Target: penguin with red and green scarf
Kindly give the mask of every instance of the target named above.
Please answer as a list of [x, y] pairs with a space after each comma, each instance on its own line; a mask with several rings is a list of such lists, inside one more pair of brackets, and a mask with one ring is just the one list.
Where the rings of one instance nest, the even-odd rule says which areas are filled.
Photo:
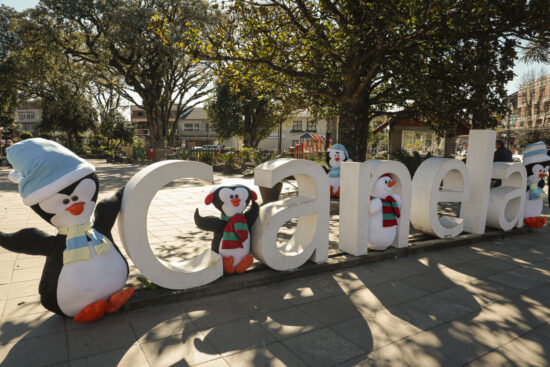
[[[219, 186], [213, 189], [207, 196], [205, 200], [206, 205], [213, 204], [221, 213], [221, 218], [211, 216], [205, 217], [201, 217], [197, 208], [194, 217], [195, 222], [198, 227], [204, 230], [214, 232], [214, 236], [212, 242], [212, 250], [220, 254], [223, 259], [224, 274], [242, 273], [251, 266], [253, 262], [253, 258], [250, 254], [251, 235], [250, 230], [257, 218], [259, 213], [259, 205], [256, 203], [257, 197], [256, 193], [245, 186], [241, 185], [235, 185], [233, 186]], [[246, 207], [252, 200], [252, 204], [249, 210], [245, 212]]]
[[390, 174], [384, 174], [378, 178], [374, 186], [371, 198], [369, 204], [369, 209], [368, 248], [376, 250], [383, 250], [387, 248], [394, 242], [397, 233], [397, 229], [399, 222], [400, 214], [401, 197], [391, 191], [396, 182]]

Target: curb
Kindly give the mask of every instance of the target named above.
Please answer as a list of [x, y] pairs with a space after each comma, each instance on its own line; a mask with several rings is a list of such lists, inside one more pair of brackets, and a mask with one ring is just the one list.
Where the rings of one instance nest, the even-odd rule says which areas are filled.
[[185, 290], [173, 290], [162, 288], [151, 290], [144, 288], [136, 288], [136, 292], [124, 307], [125, 312], [161, 304], [166, 304], [244, 289], [326, 272], [331, 272], [360, 265], [419, 254], [426, 252], [436, 251], [514, 236], [540, 232], [529, 228], [524, 227], [506, 232], [495, 230], [489, 230], [484, 235], [474, 234], [463, 234], [451, 239], [434, 239], [413, 243], [404, 248], [392, 248], [381, 252], [371, 251], [365, 256], [354, 256], [341, 252], [330, 256], [326, 262], [318, 264], [307, 262], [298, 269], [287, 271], [275, 271], [262, 264], [251, 270], [237, 276], [224, 276], [207, 285]]

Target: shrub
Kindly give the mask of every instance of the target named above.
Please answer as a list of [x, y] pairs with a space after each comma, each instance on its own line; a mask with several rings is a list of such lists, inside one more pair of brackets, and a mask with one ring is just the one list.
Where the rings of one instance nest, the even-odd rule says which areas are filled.
[[414, 177], [414, 174], [418, 168], [424, 161], [432, 156], [429, 151], [424, 157], [419, 152], [415, 151], [411, 154], [407, 151], [402, 149], [399, 149], [392, 152], [391, 155], [393, 159], [401, 162], [406, 166], [410, 173], [411, 177]]
[[21, 140], [24, 140], [32, 138], [33, 136], [32, 132], [28, 131], [22, 131], [19, 136]]

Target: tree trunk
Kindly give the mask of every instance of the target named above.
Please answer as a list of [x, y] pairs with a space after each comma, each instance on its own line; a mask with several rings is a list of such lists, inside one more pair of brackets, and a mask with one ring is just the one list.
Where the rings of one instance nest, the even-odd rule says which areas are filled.
[[366, 154], [368, 135], [368, 126], [369, 120], [366, 113], [359, 113], [357, 107], [348, 106], [348, 108], [343, 108], [340, 113], [339, 122], [339, 143], [343, 144], [347, 149], [351, 159], [355, 161], [362, 162], [366, 160]]

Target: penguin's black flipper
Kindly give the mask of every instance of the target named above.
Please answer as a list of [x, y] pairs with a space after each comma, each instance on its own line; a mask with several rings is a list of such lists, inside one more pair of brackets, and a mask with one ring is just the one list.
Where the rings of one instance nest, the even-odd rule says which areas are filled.
[[224, 227], [227, 222], [225, 222], [219, 218], [213, 216], [209, 216], [205, 217], [200, 216], [198, 208], [197, 208], [194, 215], [194, 220], [197, 227], [203, 230], [215, 232], [219, 231], [223, 231]]
[[26, 228], [11, 234], [0, 232], [0, 246], [10, 251], [18, 253], [22, 253], [30, 255], [41, 255], [48, 256], [56, 246], [56, 236], [52, 236], [42, 231], [35, 228]]
[[121, 188], [111, 197], [100, 201], [97, 205], [94, 214], [94, 226], [99, 232], [110, 236], [111, 231], [113, 226], [120, 211], [123, 193], [124, 188]]
[[252, 204], [250, 208], [247, 212], [244, 213], [247, 223], [249, 230], [253, 226], [259, 214], [259, 206], [256, 202], [252, 202]]
[[544, 189], [544, 188], [546, 184], [544, 179], [540, 179], [542, 180], [539, 180], [538, 185], [539, 188]]
[[324, 169], [327, 174], [329, 173], [330, 169], [329, 169], [323, 165], [320, 166]]

